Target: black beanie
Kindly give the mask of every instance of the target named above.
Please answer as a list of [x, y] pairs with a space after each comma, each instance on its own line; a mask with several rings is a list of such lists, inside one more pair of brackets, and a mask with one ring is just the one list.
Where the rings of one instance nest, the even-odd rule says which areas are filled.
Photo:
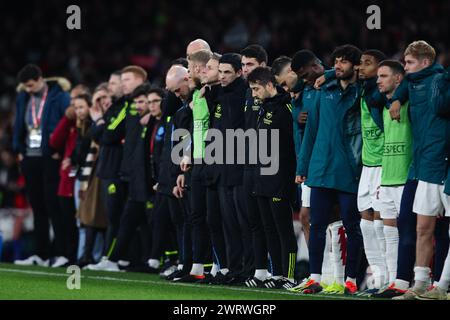
[[241, 55], [236, 53], [226, 53], [224, 54], [223, 54], [219, 61], [219, 63], [229, 64], [232, 65], [233, 69], [236, 71], [243, 69], [242, 68], [241, 59]]
[[291, 69], [295, 72], [299, 71], [299, 69], [303, 67], [313, 60], [317, 58], [313, 52], [309, 50], [305, 49], [297, 52], [294, 55], [291, 62]]

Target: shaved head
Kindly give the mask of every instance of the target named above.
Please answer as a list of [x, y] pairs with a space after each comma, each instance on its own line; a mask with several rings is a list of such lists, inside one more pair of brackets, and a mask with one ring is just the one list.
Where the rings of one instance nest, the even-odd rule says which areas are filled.
[[166, 77], [166, 88], [177, 96], [184, 100], [188, 98], [190, 90], [189, 87], [189, 80], [188, 69], [178, 65], [173, 65], [168, 71]]
[[202, 39], [196, 39], [188, 44], [186, 51], [186, 56], [188, 57], [195, 52], [199, 51], [200, 50], [206, 50], [211, 51], [209, 44], [204, 40]]

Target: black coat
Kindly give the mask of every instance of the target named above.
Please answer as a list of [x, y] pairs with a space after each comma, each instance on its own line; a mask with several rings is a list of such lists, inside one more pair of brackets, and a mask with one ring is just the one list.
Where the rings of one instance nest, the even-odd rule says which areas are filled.
[[99, 126], [94, 127], [93, 137], [100, 145], [99, 155], [97, 163], [97, 177], [104, 179], [114, 179], [118, 178], [123, 155], [123, 136], [116, 131], [118, 128], [117, 122], [125, 121], [126, 120], [119, 117], [122, 109], [126, 109], [125, 100], [123, 97], [113, 102], [113, 103], [103, 116], [105, 123]]
[[[248, 87], [245, 81], [241, 78], [238, 78], [227, 86], [222, 88], [221, 92], [219, 95], [218, 100], [222, 110], [221, 129], [225, 143], [226, 131], [228, 129], [244, 129], [245, 123], [245, 110], [246, 94]], [[235, 186], [242, 185], [244, 164], [237, 164], [237, 148], [235, 144], [234, 156], [235, 155], [233, 164], [225, 164], [221, 166], [221, 174], [220, 185], [225, 186]], [[223, 153], [224, 155], [224, 164], [226, 161], [226, 148]]]
[[173, 164], [171, 159], [172, 143], [171, 139], [174, 128], [174, 115], [183, 105], [182, 101], [178, 98], [173, 93], [169, 92], [165, 99], [162, 102], [162, 106], [163, 116], [161, 120], [161, 124], [164, 128], [164, 132], [162, 148], [155, 151], [160, 153], [159, 155], [155, 154], [155, 157], [159, 157], [159, 172], [157, 180], [158, 184], [158, 192], [171, 196], [173, 187], [175, 186], [176, 181], [173, 176], [172, 171]]
[[[261, 168], [268, 167], [271, 165], [265, 165], [258, 161], [255, 177], [255, 195], [260, 196], [283, 198], [287, 198], [292, 201], [295, 196], [295, 181], [296, 159], [293, 136], [293, 124], [291, 111], [292, 107], [290, 103], [291, 100], [289, 94], [279, 92], [276, 96], [266, 99], [261, 106], [257, 124], [258, 131], [264, 129], [268, 131], [266, 144], [268, 152], [272, 159], [275, 158], [279, 161], [278, 172], [272, 175], [261, 175]], [[271, 134], [273, 129], [279, 129], [279, 139], [278, 144], [279, 150], [279, 154], [271, 154], [275, 151], [271, 143]]]

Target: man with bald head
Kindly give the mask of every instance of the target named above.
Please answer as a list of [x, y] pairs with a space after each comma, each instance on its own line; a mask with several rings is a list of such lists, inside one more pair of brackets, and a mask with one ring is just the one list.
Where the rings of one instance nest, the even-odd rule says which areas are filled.
[[191, 93], [191, 89], [189, 85], [189, 78], [188, 69], [185, 68], [179, 65], [173, 65], [169, 70], [166, 76], [166, 89], [174, 94], [184, 102], [186, 102], [189, 98]]
[[[192, 212], [196, 210], [191, 200], [194, 193], [197, 196], [202, 194], [192, 191], [191, 175], [193, 170], [189, 170], [188, 162], [182, 163], [182, 166], [177, 166], [178, 173], [177, 184], [174, 188], [173, 192], [175, 196], [182, 199], [185, 208], [189, 208], [186, 219], [188, 226], [193, 228], [193, 262], [192, 269], [184, 274], [181, 272], [172, 280], [183, 282], [197, 282], [205, 279], [204, 272], [204, 268], [211, 259], [211, 249], [209, 233], [207, 231], [206, 222], [202, 214], [193, 218]], [[189, 131], [192, 137], [193, 129], [192, 94], [195, 87], [195, 81], [190, 81], [188, 69], [175, 64], [169, 70], [166, 77], [166, 88], [173, 93], [183, 101], [183, 106], [174, 114], [174, 129], [185, 129]], [[192, 70], [191, 75], [196, 77], [195, 70]]]
[[206, 50], [211, 51], [211, 49], [209, 45], [205, 40], [201, 39], [197, 39], [192, 41], [188, 44], [186, 51], [186, 56], [189, 60], [189, 56], [195, 52], [202, 50]]

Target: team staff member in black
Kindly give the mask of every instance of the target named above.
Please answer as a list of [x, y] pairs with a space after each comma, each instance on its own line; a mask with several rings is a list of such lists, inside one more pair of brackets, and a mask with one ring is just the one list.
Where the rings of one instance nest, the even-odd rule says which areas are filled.
[[[225, 234], [227, 240], [228, 266], [230, 271], [228, 284], [238, 284], [242, 283], [254, 273], [254, 263], [251, 233], [245, 210], [245, 201], [243, 189], [243, 164], [237, 164], [237, 149], [235, 145], [234, 153], [235, 157], [233, 164], [225, 164], [221, 166], [221, 176], [219, 184], [219, 196], [223, 211]], [[222, 56], [219, 61], [219, 78], [222, 88], [218, 98], [222, 111], [222, 120], [221, 128], [223, 137], [226, 137], [226, 129], [244, 129], [244, 111], [247, 86], [245, 81], [242, 77], [241, 55], [234, 53], [227, 53]], [[227, 150], [225, 149], [223, 154], [226, 155]]]
[[[119, 174], [123, 153], [122, 139], [105, 132], [107, 130], [114, 132], [118, 129], [114, 124], [125, 104], [126, 100], [122, 93], [120, 78], [120, 70], [111, 74], [108, 84], [108, 90], [111, 95], [112, 103], [108, 110], [104, 114], [95, 111], [91, 108], [91, 117], [94, 123], [92, 128], [93, 138], [100, 146], [96, 172], [97, 176], [101, 179], [108, 220], [108, 227], [106, 232], [104, 256], [109, 256], [114, 248], [116, 243], [120, 220], [126, 199], [126, 192], [124, 183], [120, 179]], [[110, 138], [115, 137], [115, 139]]]
[[[248, 81], [254, 97], [262, 102], [257, 125], [258, 130], [267, 130], [267, 139], [266, 143], [268, 152], [272, 157], [276, 157], [278, 161], [278, 171], [272, 175], [262, 174], [262, 169], [267, 166], [263, 165], [258, 161], [258, 169], [255, 179], [255, 193], [265, 229], [275, 225], [277, 230], [279, 243], [267, 243], [273, 266], [272, 278], [265, 281], [266, 288], [292, 288], [295, 284], [294, 276], [297, 248], [297, 244], [293, 228], [291, 201], [295, 196], [295, 186], [294, 181], [296, 164], [294, 148], [292, 120], [290, 98], [289, 94], [276, 88], [276, 80], [268, 67], [258, 67], [249, 74]], [[272, 154], [271, 135], [276, 132], [272, 130], [279, 130], [279, 155]]]
[[[136, 66], [126, 66], [121, 73], [121, 79], [124, 98], [125, 102], [117, 117], [107, 127], [103, 134], [103, 140], [110, 142], [123, 143], [123, 155], [121, 161], [119, 173], [121, 181], [125, 186], [126, 194], [126, 201], [120, 222], [119, 227], [116, 245], [111, 250], [109, 257], [105, 258], [97, 265], [89, 265], [88, 269], [115, 271], [118, 267], [117, 263], [120, 258], [125, 258], [124, 252], [126, 252], [135, 228], [129, 226], [135, 224], [133, 212], [141, 212], [142, 208], [141, 204], [142, 190], [138, 182], [130, 184], [131, 172], [134, 154], [136, 146], [141, 138], [142, 128], [140, 121], [140, 114], [136, 107], [134, 91], [143, 84], [147, 77], [146, 71], [140, 67]], [[135, 172], [136, 177], [142, 176], [142, 173]], [[134, 201], [130, 197], [140, 197]], [[144, 92], [145, 97], [146, 99], [146, 92]], [[144, 204], [145, 209], [145, 199]]]
[[[266, 237], [277, 236], [275, 228], [269, 234], [265, 234], [256, 198], [254, 194], [254, 189], [256, 165], [249, 162], [250, 152], [250, 145], [246, 143], [246, 163], [244, 167], [243, 182], [246, 210], [246, 215], [251, 230], [255, 267], [254, 275], [245, 281], [245, 286], [252, 287], [262, 286], [262, 282], [268, 277], [268, 254], [267, 250]], [[268, 61], [268, 56], [266, 51], [261, 45], [249, 45], [241, 51], [241, 61], [243, 73], [243, 78], [246, 79], [251, 71], [260, 66], [266, 66]], [[253, 98], [251, 89], [248, 87], [246, 94], [246, 101], [244, 110], [245, 114], [245, 130], [256, 129], [258, 115], [260, 110], [260, 101]]]

